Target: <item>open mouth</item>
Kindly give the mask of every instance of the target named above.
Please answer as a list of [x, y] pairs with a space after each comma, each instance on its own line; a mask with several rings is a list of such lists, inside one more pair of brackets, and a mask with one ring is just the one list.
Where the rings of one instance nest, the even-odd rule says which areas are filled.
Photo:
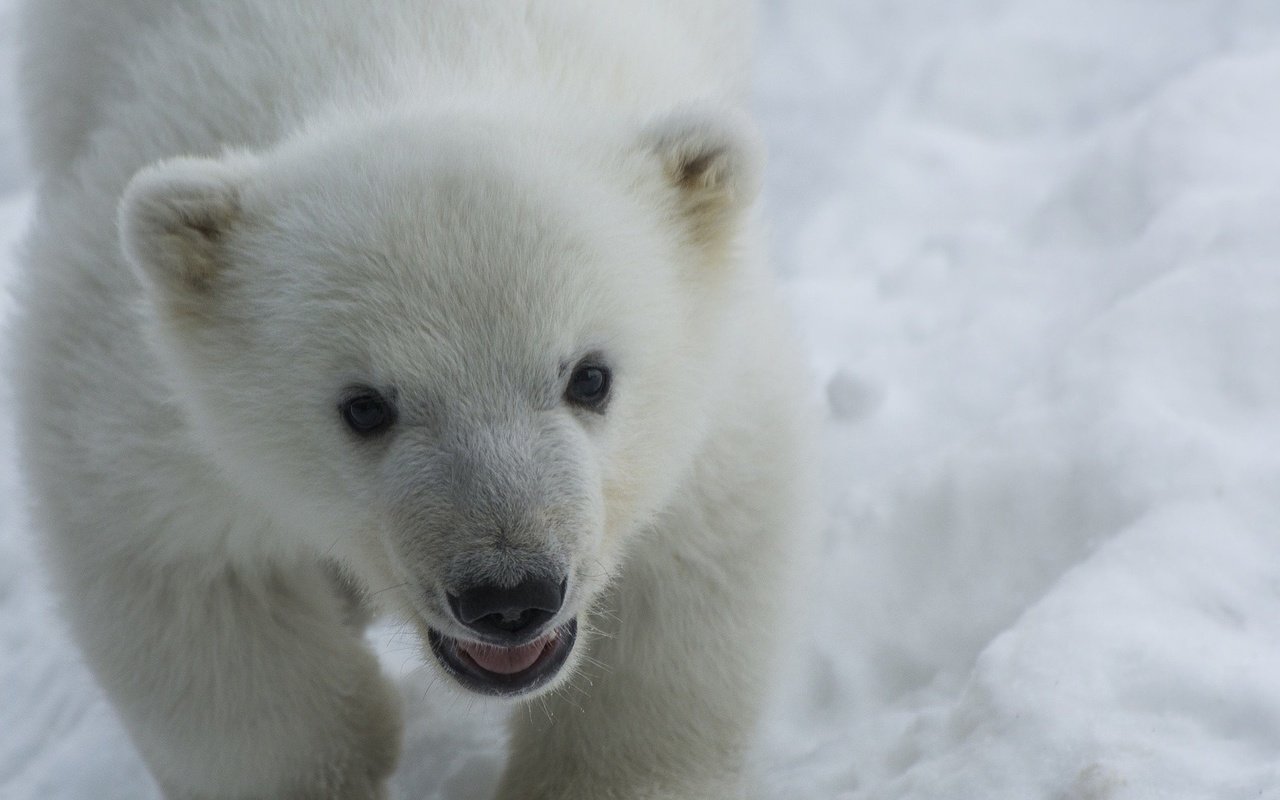
[[447, 636], [433, 629], [429, 629], [427, 638], [431, 650], [447, 671], [467, 689], [483, 694], [501, 696], [514, 696], [534, 690], [551, 680], [562, 668], [576, 641], [577, 624], [576, 619], [525, 644], [508, 646], [479, 643]]

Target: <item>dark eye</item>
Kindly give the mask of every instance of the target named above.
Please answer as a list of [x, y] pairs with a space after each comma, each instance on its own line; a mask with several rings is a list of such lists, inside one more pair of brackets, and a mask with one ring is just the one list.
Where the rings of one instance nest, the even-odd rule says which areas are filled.
[[582, 362], [575, 367], [565, 391], [565, 397], [568, 402], [590, 410], [602, 411], [608, 399], [611, 383], [611, 374], [608, 368], [596, 362]]
[[379, 432], [390, 426], [394, 419], [394, 410], [390, 403], [377, 391], [366, 387], [357, 387], [341, 403], [339, 409], [344, 421], [352, 431], [363, 436], [369, 436]]

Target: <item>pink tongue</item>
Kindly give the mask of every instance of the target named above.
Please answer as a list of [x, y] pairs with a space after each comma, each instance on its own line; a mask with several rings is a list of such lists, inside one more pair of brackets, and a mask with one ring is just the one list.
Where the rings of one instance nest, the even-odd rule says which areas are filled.
[[548, 634], [528, 644], [515, 647], [503, 647], [465, 642], [458, 642], [458, 648], [473, 660], [481, 668], [490, 672], [505, 675], [515, 674], [531, 667], [538, 659], [555, 634]]

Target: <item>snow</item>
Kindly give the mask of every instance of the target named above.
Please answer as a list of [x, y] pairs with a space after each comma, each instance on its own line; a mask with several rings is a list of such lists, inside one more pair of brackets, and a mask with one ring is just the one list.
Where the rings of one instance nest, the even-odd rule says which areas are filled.
[[[771, 0], [763, 10], [758, 106], [772, 152], [767, 192], [776, 262], [808, 343], [829, 418], [824, 430], [827, 509], [823, 558], [810, 583], [809, 610], [789, 641], [790, 664], [762, 732], [753, 779], [758, 800], [1004, 800], [1280, 799], [1280, 268], [1280, 5], [1270, 0]], [[0, 414], [0, 790], [3, 798], [132, 798], [157, 795], [119, 725], [69, 643], [38, 570], [35, 537], [25, 521], [7, 414]], [[411, 635], [387, 624], [374, 635], [409, 704], [409, 730], [396, 788], [402, 798], [486, 799], [503, 756], [499, 720], [434, 690]], [[32, 191], [14, 136], [12, 0], [0, 0], [0, 273], [9, 282]]]

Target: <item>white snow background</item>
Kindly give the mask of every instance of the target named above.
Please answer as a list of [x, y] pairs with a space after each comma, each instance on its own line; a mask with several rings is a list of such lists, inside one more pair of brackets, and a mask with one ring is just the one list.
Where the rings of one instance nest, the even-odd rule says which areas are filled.
[[[808, 343], [830, 416], [824, 428], [827, 511], [822, 566], [806, 585], [812, 611], [783, 644], [793, 658], [762, 734], [753, 780], [760, 800], [1103, 800], [1280, 798], [1280, 2], [1255, 0], [772, 0], [763, 9], [758, 110], [772, 149], [767, 191], [776, 261]], [[6, 380], [0, 407], [0, 798], [155, 798], [152, 783], [65, 634], [40, 573], [15, 463]], [[435, 693], [413, 643], [388, 626], [373, 634], [410, 707], [406, 748], [395, 783], [399, 798], [484, 799], [503, 757], [499, 723]], [[32, 178], [21, 164], [14, 99], [14, 0], [0, 0], [0, 275], [8, 284], [30, 204]]]

